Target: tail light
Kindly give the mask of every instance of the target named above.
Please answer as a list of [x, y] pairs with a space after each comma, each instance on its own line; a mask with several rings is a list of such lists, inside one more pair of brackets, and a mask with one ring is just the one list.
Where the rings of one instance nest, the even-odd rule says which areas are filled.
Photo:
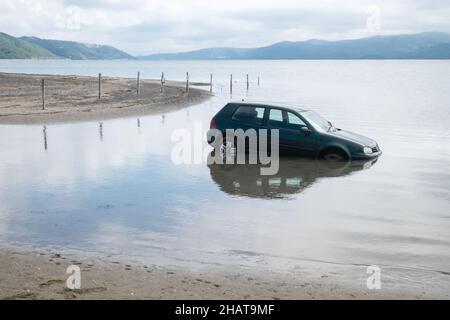
[[216, 123], [214, 119], [212, 119], [210, 125], [210, 129], [217, 129]]

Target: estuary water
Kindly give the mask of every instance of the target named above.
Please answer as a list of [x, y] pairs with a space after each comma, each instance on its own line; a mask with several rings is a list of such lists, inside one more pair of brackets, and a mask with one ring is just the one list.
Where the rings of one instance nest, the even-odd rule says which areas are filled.
[[[366, 270], [362, 267], [359, 275], [338, 271], [347, 267], [374, 265], [381, 266], [390, 287], [408, 286], [448, 293], [450, 265], [450, 61], [123, 61], [24, 61], [0, 60], [0, 72], [95, 75], [135, 77], [138, 70], [143, 78], [159, 78], [163, 71], [168, 80], [184, 80], [187, 70], [192, 81], [208, 82], [212, 72], [214, 97], [207, 102], [178, 111], [159, 115], [80, 123], [29, 125], [0, 125], [0, 242], [4, 245], [67, 249], [125, 257], [160, 265], [186, 265], [193, 268], [209, 268], [238, 265], [242, 267], [312, 275], [334, 274], [351, 283], [353, 277], [365, 278]], [[257, 166], [209, 166], [205, 164], [175, 165], [170, 156], [175, 143], [170, 138], [175, 129], [184, 129], [194, 132], [195, 125], [201, 124], [206, 131], [213, 115], [229, 100], [243, 100], [293, 104], [316, 111], [331, 121], [336, 127], [356, 132], [377, 140], [384, 154], [377, 162], [351, 163], [334, 168], [324, 167], [320, 162], [302, 159], [282, 159], [278, 175], [262, 178]], [[233, 74], [233, 95], [229, 90], [229, 74]], [[246, 91], [246, 74], [251, 82]]]

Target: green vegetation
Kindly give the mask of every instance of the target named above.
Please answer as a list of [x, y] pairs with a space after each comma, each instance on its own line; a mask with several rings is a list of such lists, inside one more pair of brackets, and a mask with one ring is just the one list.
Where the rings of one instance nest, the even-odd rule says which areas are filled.
[[79, 60], [92, 59], [133, 59], [132, 56], [111, 46], [84, 44], [76, 42], [40, 39], [35, 37], [25, 37], [17, 38], [0, 32], [0, 59], [46, 59], [55, 58]]
[[44, 48], [48, 50], [57, 56], [63, 58], [76, 60], [95, 59], [132, 59], [132, 56], [111, 46], [97, 45], [85, 44], [76, 42], [68, 41], [51, 40], [41, 39], [34, 37], [22, 37], [20, 39]]
[[56, 56], [52, 53], [46, 49], [38, 45], [33, 44], [11, 36], [4, 33], [0, 33], [0, 59], [43, 59], [56, 58]]

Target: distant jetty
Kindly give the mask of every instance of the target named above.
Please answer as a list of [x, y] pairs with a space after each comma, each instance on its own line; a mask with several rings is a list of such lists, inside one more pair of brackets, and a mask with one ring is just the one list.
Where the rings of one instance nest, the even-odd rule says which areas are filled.
[[93, 77], [70, 75], [49, 75], [0, 73], [0, 124], [28, 124], [98, 120], [141, 115], [165, 113], [177, 110], [202, 102], [213, 95], [208, 91], [192, 88], [187, 90], [185, 81], [145, 80], [128, 78], [108, 77], [101, 76]]

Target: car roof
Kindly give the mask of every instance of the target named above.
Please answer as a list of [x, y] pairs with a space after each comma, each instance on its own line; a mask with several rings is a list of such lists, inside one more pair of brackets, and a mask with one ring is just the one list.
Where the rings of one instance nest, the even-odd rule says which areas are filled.
[[275, 103], [277, 104], [269, 103], [253, 102], [249, 101], [246, 101], [242, 102], [230, 102], [235, 105], [246, 106], [267, 107], [271, 107], [278, 108], [290, 111], [291, 110], [301, 113], [304, 112], [309, 111], [309, 110], [292, 105], [288, 104], [284, 104]]

